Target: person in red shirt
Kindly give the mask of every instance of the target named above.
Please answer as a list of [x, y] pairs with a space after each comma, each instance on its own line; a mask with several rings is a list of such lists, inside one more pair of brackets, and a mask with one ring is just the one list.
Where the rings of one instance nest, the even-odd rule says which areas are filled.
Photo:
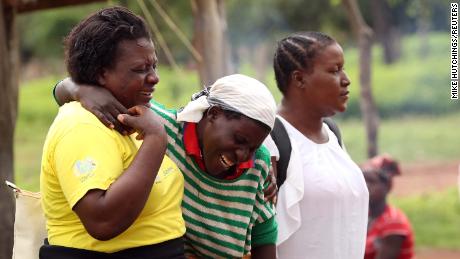
[[409, 221], [404, 213], [397, 208], [388, 204], [386, 198], [392, 187], [392, 180], [394, 176], [402, 174], [398, 162], [388, 155], [379, 155], [367, 161], [361, 166], [369, 191], [369, 218], [365, 254], [364, 259], [408, 259], [414, 257], [413, 249], [414, 245], [412, 228]]

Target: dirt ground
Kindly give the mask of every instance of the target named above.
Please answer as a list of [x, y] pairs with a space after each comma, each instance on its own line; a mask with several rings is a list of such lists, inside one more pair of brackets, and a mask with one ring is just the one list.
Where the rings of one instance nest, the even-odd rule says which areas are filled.
[[[459, 167], [460, 161], [455, 161], [451, 162], [427, 162], [407, 164], [402, 164], [402, 175], [395, 178], [392, 193], [392, 195], [399, 197], [415, 195], [445, 190], [447, 188], [458, 186], [459, 180]], [[460, 259], [460, 246], [459, 249], [455, 251], [451, 250], [429, 249], [416, 249], [416, 259]]]
[[460, 252], [459, 250], [455, 251], [449, 250], [426, 249], [420, 249], [416, 251], [416, 255], [415, 259], [459, 259], [460, 257]]
[[406, 164], [402, 163], [402, 174], [399, 176], [394, 178], [394, 182], [393, 186], [392, 195], [398, 196], [419, 195], [421, 194], [444, 190], [450, 187], [457, 186], [458, 182], [459, 167], [460, 161], [454, 161], [452, 162], [429, 162]]

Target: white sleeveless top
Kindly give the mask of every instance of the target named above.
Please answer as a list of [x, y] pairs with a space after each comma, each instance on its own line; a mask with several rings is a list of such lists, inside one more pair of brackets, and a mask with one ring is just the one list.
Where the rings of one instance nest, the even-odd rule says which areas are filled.
[[[368, 213], [368, 203], [369, 195], [365, 181], [360, 169], [340, 146], [334, 133], [324, 123], [329, 135], [329, 142], [322, 144], [316, 144], [306, 137], [285, 120], [278, 116], [283, 123], [291, 140], [292, 150], [286, 180], [279, 191], [276, 217], [279, 225], [277, 251], [278, 258], [294, 259], [299, 258], [324, 259], [362, 259], [364, 254]], [[278, 152], [270, 137], [266, 141], [268, 147], [275, 157]]]

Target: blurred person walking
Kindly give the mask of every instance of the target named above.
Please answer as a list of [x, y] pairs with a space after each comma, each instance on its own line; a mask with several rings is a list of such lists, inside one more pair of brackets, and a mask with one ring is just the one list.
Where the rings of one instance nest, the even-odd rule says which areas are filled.
[[365, 255], [364, 259], [408, 259], [413, 258], [414, 239], [412, 229], [409, 221], [404, 213], [397, 208], [388, 204], [387, 199], [387, 195], [391, 190], [393, 183], [393, 177], [401, 174], [400, 166], [393, 158], [386, 154], [377, 156], [367, 161], [361, 166], [369, 191], [369, 219]]

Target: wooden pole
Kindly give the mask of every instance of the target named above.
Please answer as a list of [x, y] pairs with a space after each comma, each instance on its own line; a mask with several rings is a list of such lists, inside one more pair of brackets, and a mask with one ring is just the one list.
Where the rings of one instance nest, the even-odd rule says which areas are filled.
[[372, 47], [372, 42], [373, 32], [365, 22], [360, 11], [356, 0], [343, 0], [342, 2], [345, 6], [352, 29], [358, 41], [359, 53], [359, 66], [360, 92], [361, 96], [360, 101], [360, 106], [366, 130], [367, 142], [367, 156], [370, 157], [377, 155], [378, 151], [378, 146], [377, 142], [378, 138], [378, 130], [379, 118], [377, 108], [373, 99], [371, 83]]
[[229, 50], [226, 40], [226, 21], [225, 12], [223, 12], [225, 2], [217, 0], [191, 0], [194, 19], [194, 45], [202, 57], [202, 61], [197, 63], [201, 82], [204, 85], [208, 85], [212, 83], [217, 79], [230, 73], [230, 69], [227, 64], [229, 56], [225, 53]]
[[12, 257], [13, 237], [14, 207], [14, 198], [11, 191], [4, 183], [5, 180], [14, 181], [14, 170], [13, 165], [14, 161], [13, 157], [14, 133], [17, 111], [18, 96], [17, 75], [14, 75], [17, 63], [11, 61], [16, 57], [17, 47], [16, 42], [15, 24], [16, 12], [14, 8], [5, 6], [0, 2], [0, 94], [0, 176], [0, 259], [9, 259]]
[[174, 31], [178, 37], [186, 47], [191, 53], [197, 62], [201, 62], [202, 61], [202, 57], [201, 56], [198, 52], [193, 46], [191, 42], [189, 41], [187, 37], [173, 21], [169, 16], [163, 9], [155, 0], [150, 1], [152, 5], [162, 18], [165, 21], [172, 31]]

